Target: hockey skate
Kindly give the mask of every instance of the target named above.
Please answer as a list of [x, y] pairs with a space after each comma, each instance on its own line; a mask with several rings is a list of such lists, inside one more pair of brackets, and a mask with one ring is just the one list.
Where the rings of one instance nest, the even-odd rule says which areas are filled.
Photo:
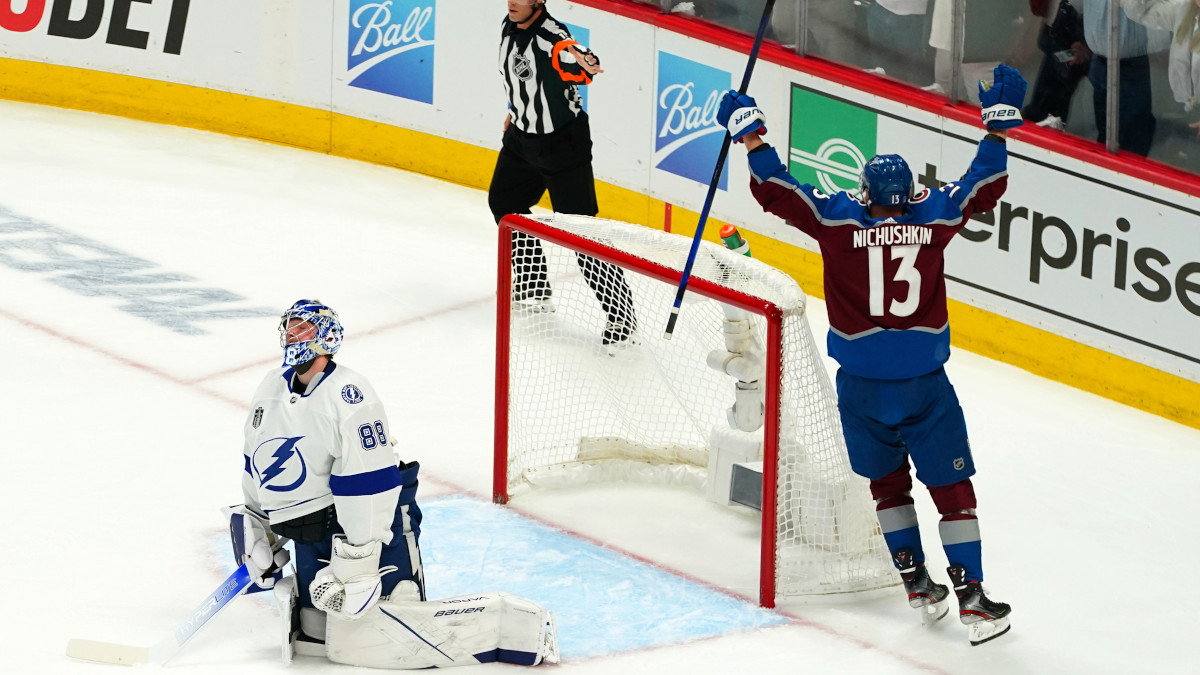
[[546, 314], [555, 312], [556, 308], [552, 300], [552, 295], [549, 288], [540, 288], [530, 291], [514, 293], [511, 300], [511, 311], [531, 314]]
[[948, 614], [949, 604], [947, 600], [950, 590], [944, 585], [935, 583], [930, 579], [926, 566], [922, 563], [916, 562], [912, 548], [903, 548], [894, 554], [893, 561], [900, 573], [907, 593], [910, 607], [920, 612], [922, 624], [928, 627], [933, 625]]
[[607, 322], [606, 327], [602, 335], [602, 345], [610, 356], [616, 356], [619, 352], [627, 347], [641, 344], [635, 328], [620, 320]]
[[986, 596], [979, 581], [966, 581], [966, 569], [960, 565], [952, 565], [947, 569], [958, 598], [961, 622], [969, 627], [969, 638], [973, 647], [1001, 636], [1010, 630], [1010, 620], [1011, 608], [1008, 604], [991, 601]]

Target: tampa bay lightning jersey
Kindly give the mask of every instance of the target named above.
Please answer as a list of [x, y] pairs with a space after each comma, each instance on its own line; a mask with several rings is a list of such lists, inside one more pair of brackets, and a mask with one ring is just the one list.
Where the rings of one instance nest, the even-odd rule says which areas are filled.
[[247, 505], [267, 515], [274, 525], [335, 505], [338, 519], [352, 545], [361, 545], [375, 539], [389, 544], [401, 485], [397, 459], [391, 447], [388, 423], [382, 403], [365, 376], [330, 360], [323, 372], [317, 374], [302, 394], [293, 393], [293, 368], [272, 369], [256, 390], [245, 425], [243, 490]]
[[765, 145], [750, 153], [751, 191], [763, 208], [816, 239], [824, 261], [824, 286], [831, 329], [828, 335], [828, 352], [849, 374], [876, 379], [905, 379], [929, 373], [942, 366], [949, 357], [950, 334], [947, 314], [943, 251], [973, 214], [992, 210], [1007, 187], [1007, 152], [1005, 143], [984, 138], [966, 175], [936, 190], [923, 190], [911, 199], [902, 217], [870, 219], [866, 203], [846, 191], [828, 195], [813, 186], [799, 183], [782, 164], [773, 148]]

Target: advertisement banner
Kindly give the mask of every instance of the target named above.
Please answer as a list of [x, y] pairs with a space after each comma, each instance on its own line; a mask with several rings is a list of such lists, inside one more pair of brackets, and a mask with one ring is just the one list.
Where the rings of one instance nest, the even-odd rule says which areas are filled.
[[[717, 157], [724, 138], [725, 129], [715, 121], [721, 96], [731, 88], [731, 73], [680, 56], [660, 51], [657, 60], [657, 92], [655, 112], [655, 127], [657, 131], [654, 143], [653, 165], [658, 169], [707, 185], [711, 181]], [[717, 186], [722, 190], [728, 190], [728, 169], [726, 165]]]
[[347, 50], [347, 77], [350, 86], [426, 103], [434, 101], [434, 63], [436, 24], [436, 0], [351, 0]]
[[[1010, 146], [1008, 190], [995, 210], [974, 216], [947, 252], [947, 271], [952, 297], [1194, 381], [1200, 377], [1200, 273], [1200, 237], [1196, 236], [1198, 204], [1166, 199], [1113, 182], [1099, 172], [1081, 173], [1063, 162], [1037, 156], [1037, 149], [1015, 143]], [[857, 176], [865, 160], [877, 153], [899, 153], [908, 161], [918, 185], [934, 189], [960, 176], [968, 168], [984, 130], [973, 137], [934, 128], [909, 117], [793, 84], [789, 150], [790, 170], [799, 180], [827, 191], [857, 190]]]
[[[507, 103], [497, 62], [504, 3], [488, 8], [453, 0], [0, 0], [0, 39], [8, 97], [242, 134], [414, 169], [484, 187], [499, 149]], [[1016, 140], [1010, 143], [1009, 189], [994, 212], [973, 218], [947, 252], [948, 289], [951, 299], [1196, 383], [1200, 378], [1200, 198]], [[551, 3], [548, 11], [601, 57], [605, 72], [582, 91], [591, 120], [595, 174], [602, 194], [600, 209], [652, 227], [663, 227], [665, 204], [699, 213], [726, 131], [715, 121], [720, 98], [746, 66], [746, 54], [716, 42], [597, 6], [564, 0]], [[858, 171], [873, 154], [896, 153], [906, 157], [919, 184], [931, 188], [963, 175], [984, 130], [911, 105], [794, 68], [764, 52], [748, 91], [767, 115], [768, 136], [797, 179], [829, 192], [857, 189]], [[732, 146], [709, 217], [737, 225], [778, 247], [780, 261], [795, 261], [791, 247], [815, 250], [811, 239], [760, 208], [750, 195], [744, 148]], [[1083, 352], [1059, 345], [1053, 359], [1077, 358]], [[1074, 367], [1049, 368], [1057, 378]], [[1115, 375], [1103, 387], [1122, 388]]]
[[811, 184], [830, 194], [843, 190], [857, 191], [859, 175], [867, 160], [876, 154], [878, 127], [876, 114], [852, 104], [824, 96], [797, 86], [792, 86], [790, 125], [790, 141], [787, 161], [790, 173], [802, 183]]

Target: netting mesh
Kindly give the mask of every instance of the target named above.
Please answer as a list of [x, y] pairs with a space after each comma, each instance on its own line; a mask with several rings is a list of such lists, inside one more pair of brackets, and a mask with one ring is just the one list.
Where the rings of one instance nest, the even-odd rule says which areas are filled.
[[[726, 305], [688, 292], [671, 340], [662, 338], [677, 286], [520, 233], [514, 233], [510, 322], [507, 484], [511, 495], [535, 485], [619, 479], [703, 485], [713, 429], [728, 429], [727, 412], [735, 398], [735, 379], [706, 365], [708, 353], [725, 348]], [[775, 593], [781, 596], [861, 591], [899, 583], [881, 536], [866, 482], [850, 472], [832, 387], [805, 317], [805, 296], [793, 279], [768, 265], [702, 241], [691, 275], [775, 304], [783, 313], [776, 513], [771, 514], [777, 535]], [[691, 239], [616, 221], [555, 214], [531, 219], [670, 269], [683, 270]], [[751, 315], [752, 329], [766, 345], [766, 317]]]

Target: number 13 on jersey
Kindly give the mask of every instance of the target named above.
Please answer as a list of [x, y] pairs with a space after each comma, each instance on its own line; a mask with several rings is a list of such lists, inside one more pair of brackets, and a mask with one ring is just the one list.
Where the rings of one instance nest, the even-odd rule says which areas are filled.
[[[915, 244], [890, 246], [873, 246], [868, 248], [869, 290], [869, 311], [872, 316], [883, 316], [887, 314], [898, 317], [907, 317], [913, 314], [919, 305], [921, 286], [921, 276], [916, 266], [916, 260], [922, 246]], [[891, 260], [899, 260], [899, 265], [895, 275], [891, 280], [886, 280], [884, 267], [885, 251]], [[894, 299], [885, 309], [886, 299], [889, 295]], [[906, 290], [894, 286], [901, 283], [906, 285]], [[886, 286], [892, 286], [889, 293], [885, 293]], [[905, 299], [899, 300], [902, 294]]]

